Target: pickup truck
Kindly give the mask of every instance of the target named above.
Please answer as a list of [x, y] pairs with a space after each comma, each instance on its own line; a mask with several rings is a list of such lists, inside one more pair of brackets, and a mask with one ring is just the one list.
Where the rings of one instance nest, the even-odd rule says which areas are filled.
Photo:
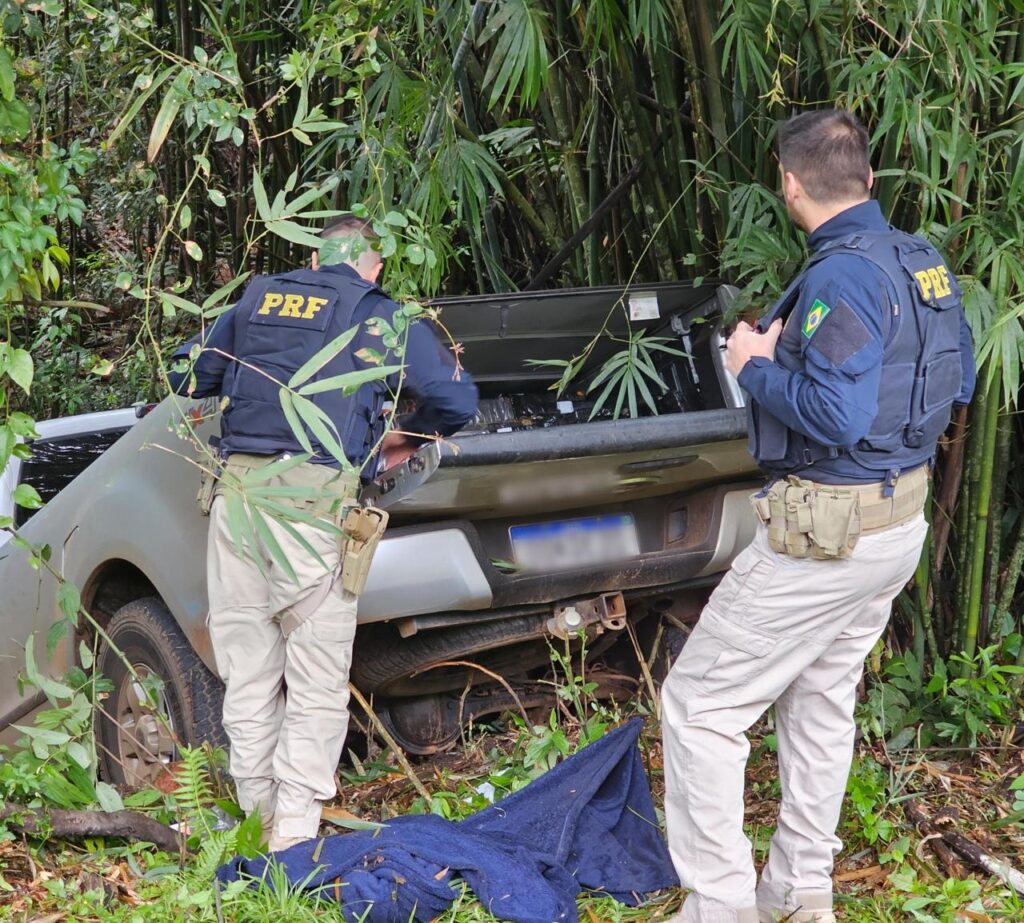
[[[481, 387], [481, 409], [474, 423], [440, 447], [432, 443], [400, 466], [381, 473], [367, 489], [391, 514], [391, 525], [377, 552], [360, 605], [352, 678], [401, 746], [416, 754], [433, 753], [454, 743], [466, 721], [510, 709], [550, 703], [551, 644], [586, 648], [588, 677], [606, 697], [626, 698], [641, 682], [634, 643], [647, 652], [657, 640], [681, 644], [679, 626], [694, 618], [718, 577], [754, 535], [748, 498], [758, 476], [745, 447], [746, 424], [741, 391], [722, 366], [719, 317], [730, 290], [714, 284], [668, 283], [635, 290], [593, 288], [438, 300], [444, 324], [464, 349], [464, 363]], [[202, 439], [216, 431], [216, 401], [193, 402], [171, 397], [144, 416], [19, 529], [25, 540], [51, 546], [50, 566], [81, 588], [83, 603], [143, 679], [154, 677], [157, 704], [108, 649], [98, 663], [115, 688], [104, 704], [98, 730], [103, 773], [113, 781], [141, 785], [174, 759], [177, 742], [223, 741], [219, 720], [222, 692], [208, 633], [205, 582], [206, 520], [194, 504], [198, 483], [194, 445], [183, 436], [185, 416], [206, 420], [196, 431]], [[659, 373], [668, 388], [657, 396], [658, 413], [613, 419], [605, 410], [591, 418], [594, 393], [573, 385], [561, 396], [550, 389], [559, 372], [527, 360], [566, 360], [603, 331], [587, 362], [592, 375], [636, 331], [669, 339], [685, 356], [659, 352]], [[17, 665], [30, 632], [43, 634], [59, 615], [54, 576], [26, 565], [25, 552], [9, 543], [0, 547], [0, 621], [9, 668], [0, 672], [0, 728], [20, 719], [39, 703], [17, 687]], [[59, 646], [55, 662], [43, 663], [45, 644], [35, 644], [41, 667], [57, 674], [70, 666], [89, 628]]]

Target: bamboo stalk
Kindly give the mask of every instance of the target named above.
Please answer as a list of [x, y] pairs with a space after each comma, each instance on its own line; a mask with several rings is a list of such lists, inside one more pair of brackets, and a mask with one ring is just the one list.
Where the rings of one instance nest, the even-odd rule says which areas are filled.
[[999, 619], [989, 620], [992, 604], [997, 593], [1001, 568], [1002, 540], [1003, 535], [1002, 522], [998, 514], [1003, 508], [1009, 465], [1010, 444], [1012, 432], [1011, 417], [1006, 413], [998, 415], [992, 493], [990, 501], [993, 522], [989, 532], [989, 545], [986, 553], [988, 566], [984, 583], [981, 608], [982, 616], [978, 636], [991, 639], [1000, 629]]
[[993, 459], [996, 443], [999, 409], [999, 399], [1001, 384], [998, 359], [995, 359], [995, 368], [990, 370], [991, 382], [987, 392], [984, 422], [984, 438], [978, 484], [976, 519], [972, 539], [971, 551], [973, 555], [970, 588], [967, 607], [964, 652], [967, 657], [972, 657], [976, 652], [985, 568], [986, 539], [989, 521], [993, 474]]

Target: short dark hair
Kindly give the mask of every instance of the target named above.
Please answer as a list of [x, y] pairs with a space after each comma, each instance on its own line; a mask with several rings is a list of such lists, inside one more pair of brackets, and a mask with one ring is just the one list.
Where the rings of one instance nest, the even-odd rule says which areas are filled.
[[372, 243], [380, 239], [373, 229], [372, 221], [349, 214], [333, 219], [322, 229], [319, 236], [325, 240], [333, 237], [350, 236], [360, 235]]
[[374, 231], [370, 220], [349, 214], [332, 220], [322, 230], [319, 236], [324, 241], [319, 250], [319, 260], [321, 265], [333, 265], [344, 262], [355, 265], [362, 254], [368, 251], [376, 253], [380, 260], [379, 235]]
[[819, 202], [830, 203], [862, 198], [868, 196], [870, 170], [868, 134], [856, 117], [847, 111], [831, 109], [804, 112], [778, 125], [778, 151], [783, 170], [795, 174], [810, 197]]

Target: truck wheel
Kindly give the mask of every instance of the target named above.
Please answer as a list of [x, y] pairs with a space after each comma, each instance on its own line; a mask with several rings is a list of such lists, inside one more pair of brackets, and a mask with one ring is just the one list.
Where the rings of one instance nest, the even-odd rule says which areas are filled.
[[[116, 650], [105, 646], [99, 658], [99, 670], [112, 682], [114, 689], [105, 700], [98, 718], [99, 769], [106, 780], [134, 787], [150, 785], [178, 758], [178, 744], [194, 746], [208, 740], [214, 747], [227, 744], [221, 724], [223, 685], [199, 659], [163, 601], [153, 596], [130, 602], [117, 611], [106, 630]], [[133, 666], [135, 676], [126, 668], [125, 659]]]

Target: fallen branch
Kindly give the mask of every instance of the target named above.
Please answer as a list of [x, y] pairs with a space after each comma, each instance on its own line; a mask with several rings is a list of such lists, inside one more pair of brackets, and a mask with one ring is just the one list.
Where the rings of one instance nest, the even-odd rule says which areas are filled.
[[1019, 894], [1024, 895], [1024, 875], [1004, 860], [992, 855], [972, 840], [957, 831], [939, 828], [920, 804], [908, 800], [904, 808], [907, 816], [931, 845], [951, 877], [962, 878], [963, 873], [951, 871], [959, 867], [953, 856], [954, 852], [967, 862], [1004, 882]]
[[942, 836], [944, 841], [966, 860], [999, 879], [1012, 888], [1020, 895], [1024, 895], [1024, 875], [1005, 860], [997, 858], [986, 851], [976, 843], [963, 835], [954, 831], [943, 831]]
[[907, 817], [914, 825], [923, 838], [923, 843], [927, 842], [940, 860], [948, 877], [959, 880], [966, 877], [966, 873], [953, 852], [945, 843], [940, 832], [933, 826], [932, 819], [918, 803], [908, 800], [904, 805], [904, 810]]
[[169, 827], [139, 813], [125, 810], [110, 812], [56, 809], [34, 809], [19, 805], [0, 802], [0, 821], [5, 821], [8, 826], [30, 836], [50, 837], [58, 839], [75, 840], [101, 836], [111, 836], [130, 840], [151, 842], [163, 851], [178, 854], [182, 851], [182, 845], [178, 834]]

